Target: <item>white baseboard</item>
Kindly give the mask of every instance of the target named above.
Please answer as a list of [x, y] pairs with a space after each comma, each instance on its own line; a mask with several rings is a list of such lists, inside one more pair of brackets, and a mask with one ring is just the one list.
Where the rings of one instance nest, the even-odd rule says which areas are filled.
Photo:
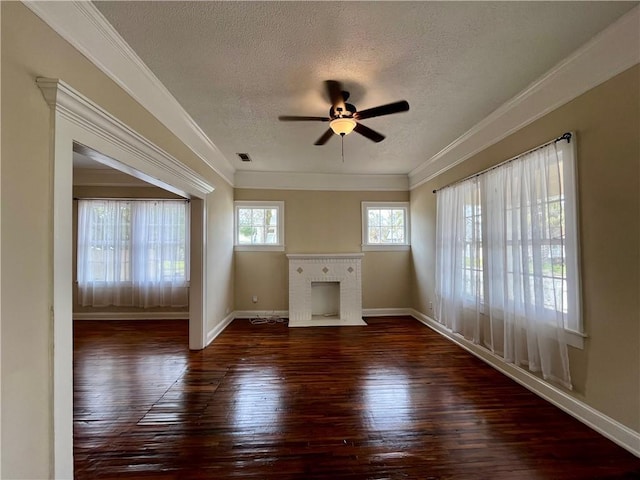
[[[376, 308], [372, 309], [362, 309], [362, 317], [404, 316], [413, 316], [413, 310], [409, 308]], [[253, 311], [249, 310], [247, 311], [235, 311], [235, 318], [251, 318], [262, 317], [277, 316], [281, 318], [289, 318], [288, 310], [255, 310]]]
[[235, 318], [247, 319], [256, 318], [268, 318], [273, 316], [281, 318], [289, 318], [289, 313], [285, 310], [247, 310], [243, 311], [234, 311]]
[[189, 316], [189, 312], [74, 312], [72, 316], [74, 321], [93, 320], [148, 320], [188, 320]]
[[362, 313], [363, 317], [373, 317], [396, 316], [413, 316], [412, 309], [408, 308], [374, 308], [372, 309], [363, 309]]
[[330, 327], [353, 326], [367, 326], [366, 322], [360, 318], [350, 319], [341, 319], [333, 317], [323, 318], [315, 315], [311, 320], [290, 320], [288, 326], [292, 328], [301, 327]]
[[207, 332], [205, 348], [234, 320], [235, 316], [235, 312], [231, 312], [230, 314], [225, 317], [222, 321], [215, 326], [211, 330]]
[[640, 433], [635, 431], [552, 385], [537, 377], [531, 373], [512, 364], [504, 362], [502, 358], [492, 353], [485, 348], [468, 341], [463, 336], [453, 333], [444, 326], [421, 312], [411, 309], [411, 315], [419, 321], [453, 342], [526, 388], [559, 408], [633, 454], [640, 457]]

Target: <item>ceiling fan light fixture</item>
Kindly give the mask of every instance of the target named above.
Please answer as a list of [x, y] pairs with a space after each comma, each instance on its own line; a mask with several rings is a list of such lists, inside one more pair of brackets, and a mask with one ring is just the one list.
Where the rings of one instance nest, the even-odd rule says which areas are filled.
[[346, 135], [352, 132], [356, 126], [356, 121], [351, 118], [341, 117], [336, 118], [330, 122], [330, 127], [334, 133], [342, 136]]

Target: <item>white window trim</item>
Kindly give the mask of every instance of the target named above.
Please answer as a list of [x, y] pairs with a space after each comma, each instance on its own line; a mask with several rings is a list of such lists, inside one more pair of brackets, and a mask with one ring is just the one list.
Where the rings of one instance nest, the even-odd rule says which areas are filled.
[[[361, 203], [362, 229], [362, 251], [406, 251], [410, 250], [410, 217], [409, 202], [376, 202], [364, 201]], [[368, 210], [371, 208], [386, 208], [403, 209], [405, 213], [405, 243], [387, 244], [376, 244], [368, 242]]]
[[[234, 201], [234, 251], [285, 251], [284, 234], [284, 220], [285, 208], [284, 201]], [[258, 244], [248, 245], [244, 244], [240, 245], [238, 242], [238, 212], [240, 208], [267, 208], [269, 207], [278, 209], [278, 244]]]
[[577, 161], [577, 142], [576, 133], [572, 131], [569, 146], [571, 153], [570, 159], [563, 159], [565, 191], [567, 182], [572, 184], [571, 196], [568, 201], [565, 194], [565, 223], [566, 235], [569, 240], [566, 246], [575, 253], [564, 259], [569, 266], [567, 280], [568, 288], [573, 290], [573, 305], [569, 306], [573, 309], [574, 328], [564, 326], [569, 338], [578, 338], [582, 339], [586, 337], [582, 311], [582, 288], [581, 281], [582, 277], [581, 264], [579, 217], [579, 200]]
[[584, 349], [584, 340], [588, 338], [587, 334], [568, 329], [566, 327], [564, 328], [565, 340], [568, 345], [581, 350]]

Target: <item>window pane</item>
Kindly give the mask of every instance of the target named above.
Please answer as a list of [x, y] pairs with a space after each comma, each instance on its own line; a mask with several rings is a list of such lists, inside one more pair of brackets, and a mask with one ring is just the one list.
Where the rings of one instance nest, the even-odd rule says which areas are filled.
[[277, 209], [267, 209], [266, 212], [266, 225], [273, 225], [273, 226], [277, 225]]
[[252, 241], [251, 243], [256, 244], [264, 244], [265, 242], [265, 235], [264, 237], [265, 230], [263, 226], [254, 226], [253, 228]]
[[278, 243], [277, 240], [277, 227], [274, 226], [270, 226], [266, 228], [266, 236], [265, 243], [268, 244], [272, 244], [274, 245]]
[[253, 243], [252, 241], [254, 234], [254, 227], [248, 226], [240, 226], [238, 232], [238, 243], [246, 245]]
[[403, 227], [404, 225], [404, 210], [393, 210], [392, 213], [392, 224], [396, 226], [397, 227]]
[[393, 224], [392, 221], [392, 211], [388, 209], [382, 209], [384, 210], [380, 210], [380, 225], [383, 226], [390, 226]]
[[376, 209], [369, 209], [368, 214], [368, 218], [369, 226], [373, 227], [374, 226], [380, 226], [380, 210]]
[[264, 225], [265, 221], [265, 210], [263, 209], [252, 209], [252, 224], [255, 225]]
[[370, 244], [371, 243], [377, 244], [381, 242], [381, 228], [379, 227], [370, 227], [369, 230], [368, 240]]
[[395, 243], [405, 243], [404, 227], [400, 227], [402, 228], [396, 228], [395, 231], [394, 237]]
[[380, 235], [380, 239], [381, 243], [391, 243], [392, 241], [391, 236], [392, 232], [392, 228], [385, 226], [383, 226], [379, 228], [381, 233]]
[[240, 208], [239, 210], [238, 208], [238, 219], [239, 225], [244, 226], [251, 225], [251, 209], [244, 208]]

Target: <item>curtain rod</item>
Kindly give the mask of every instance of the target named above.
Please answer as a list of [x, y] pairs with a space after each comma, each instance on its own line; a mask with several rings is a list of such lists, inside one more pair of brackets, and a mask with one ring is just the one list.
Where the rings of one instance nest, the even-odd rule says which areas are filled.
[[506, 160], [496, 165], [487, 168], [481, 171], [474, 174], [468, 176], [462, 179], [455, 181], [437, 189], [433, 190], [434, 195], [438, 191], [449, 187], [481, 175], [487, 172], [506, 164], [518, 159], [519, 158], [532, 152], [545, 147], [549, 145], [560, 141], [565, 140], [570, 143], [572, 137], [572, 133], [566, 132], [555, 139], [551, 140], [531, 149]]
[[157, 198], [135, 197], [73, 197], [73, 200], [105, 200], [120, 201], [186, 201], [188, 204], [191, 200], [180, 197], [178, 198]]

